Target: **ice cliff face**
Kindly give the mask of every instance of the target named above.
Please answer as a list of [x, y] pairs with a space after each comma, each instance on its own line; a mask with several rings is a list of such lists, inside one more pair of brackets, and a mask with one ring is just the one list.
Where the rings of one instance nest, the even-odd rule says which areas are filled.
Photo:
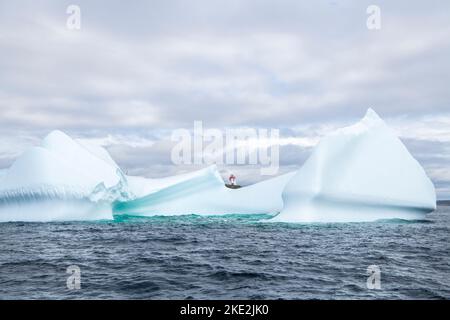
[[286, 186], [283, 192], [284, 209], [273, 221], [292, 222], [353, 222], [395, 218], [404, 219], [422, 219], [426, 213], [435, 209], [436, 199], [434, 186], [420, 165], [411, 155], [396, 135], [373, 110], [369, 109], [363, 119], [355, 125], [338, 130], [322, 140], [302, 167]]

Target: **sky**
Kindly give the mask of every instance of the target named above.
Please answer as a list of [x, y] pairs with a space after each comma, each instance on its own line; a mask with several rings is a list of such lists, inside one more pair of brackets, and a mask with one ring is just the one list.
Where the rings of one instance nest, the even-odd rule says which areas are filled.
[[[28, 147], [37, 144], [50, 130], [59, 129], [74, 137], [104, 146], [121, 167], [131, 174], [159, 177], [195, 170], [194, 165], [174, 165], [170, 157], [172, 146], [171, 131], [181, 128], [192, 129], [194, 121], [200, 120], [206, 128], [275, 128], [280, 130], [280, 173], [299, 169], [321, 137], [338, 128], [355, 123], [370, 106], [393, 128], [433, 181], [440, 199], [450, 199], [450, 1], [383, 1], [215, 0], [117, 1], [0, 1], [0, 169], [9, 167], [16, 157]], [[242, 185], [268, 178], [260, 175], [258, 166], [220, 166], [224, 176], [233, 171]], [[66, 27], [68, 5], [78, 5], [81, 10], [81, 28], [75, 31]], [[366, 11], [369, 5], [378, 5], [381, 15], [381, 29], [368, 30], [366, 23], [369, 16]]]

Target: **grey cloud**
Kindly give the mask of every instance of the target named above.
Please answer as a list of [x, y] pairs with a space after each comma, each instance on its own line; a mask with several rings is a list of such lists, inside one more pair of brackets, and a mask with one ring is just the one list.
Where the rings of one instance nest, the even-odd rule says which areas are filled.
[[[382, 11], [382, 30], [374, 32], [366, 29], [366, 9], [373, 1], [317, 1], [312, 4], [308, 1], [287, 0], [213, 1], [200, 0], [186, 1], [77, 1], [82, 10], [82, 30], [73, 32], [65, 29], [67, 1], [19, 1], [0, 2], [0, 127], [4, 146], [10, 146], [13, 136], [16, 153], [30, 144], [23, 136], [40, 138], [48, 131], [59, 128], [73, 135], [94, 138], [114, 133], [139, 135], [157, 140], [173, 128], [184, 127], [191, 128], [193, 120], [203, 120], [207, 126], [219, 127], [247, 126], [279, 128], [288, 136], [316, 137], [332, 128], [349, 124], [362, 116], [368, 107], [373, 107], [385, 120], [402, 118], [404, 122], [419, 122], [430, 116], [450, 116], [450, 92], [447, 87], [450, 80], [450, 31], [448, 16], [450, 4], [439, 1], [377, 1]], [[190, 168], [173, 168], [167, 161], [169, 143], [161, 142], [151, 147], [138, 148], [117, 144], [108, 147], [116, 159], [131, 171], [151, 175], [180, 172]], [[439, 184], [441, 191], [448, 187], [450, 180], [442, 179], [449, 142], [441, 144], [408, 141], [407, 145]], [[301, 165], [309, 151], [296, 146], [284, 146], [281, 160], [283, 168]], [[13, 157], [0, 145], [0, 165], [7, 166]], [[426, 139], [433, 141], [433, 123], [427, 123], [430, 136]], [[253, 168], [247, 168], [249, 174], [239, 171], [250, 182]]]

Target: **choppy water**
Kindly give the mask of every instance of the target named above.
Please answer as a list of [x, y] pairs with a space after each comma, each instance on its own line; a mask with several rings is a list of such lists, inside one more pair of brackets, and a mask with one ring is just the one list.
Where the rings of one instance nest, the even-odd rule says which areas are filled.
[[[79, 223], [0, 223], [0, 299], [80, 299], [101, 298], [126, 299], [183, 299], [187, 298], [206, 299], [337, 299], [356, 298], [421, 299], [450, 298], [450, 207], [439, 207], [426, 221], [410, 222], [395, 221], [371, 223], [306, 225], [260, 223], [253, 219], [241, 217], [215, 218], [188, 217], [178, 218], [122, 218], [114, 222]], [[366, 286], [368, 265], [378, 265], [381, 270], [381, 290], [369, 290]], [[69, 290], [66, 285], [68, 265], [78, 265], [81, 270], [81, 290]]]

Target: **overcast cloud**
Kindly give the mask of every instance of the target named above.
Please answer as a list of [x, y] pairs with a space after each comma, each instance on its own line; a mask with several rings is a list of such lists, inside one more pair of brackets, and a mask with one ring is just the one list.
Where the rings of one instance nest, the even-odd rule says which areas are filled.
[[[446, 1], [291, 1], [237, 0], [217, 1], [197, 0], [163, 1], [0, 1], [0, 169], [8, 167], [19, 153], [54, 129], [60, 129], [75, 137], [91, 140], [107, 147], [116, 161], [130, 173], [156, 177], [193, 170], [192, 166], [174, 166], [170, 160], [170, 131], [179, 127], [192, 129], [194, 120], [202, 120], [205, 127], [225, 128], [234, 127], [279, 128], [284, 141], [291, 141], [280, 148], [281, 173], [300, 167], [320, 137], [338, 127], [350, 124], [363, 116], [368, 107], [375, 109], [398, 133], [412, 153], [421, 163], [436, 185], [439, 198], [450, 198], [450, 3]], [[237, 171], [240, 182], [249, 183], [260, 179], [258, 167], [221, 167], [224, 174]], [[81, 7], [81, 30], [68, 30], [66, 9], [71, 3]], [[381, 8], [381, 30], [367, 30], [367, 6], [375, 4]]]

